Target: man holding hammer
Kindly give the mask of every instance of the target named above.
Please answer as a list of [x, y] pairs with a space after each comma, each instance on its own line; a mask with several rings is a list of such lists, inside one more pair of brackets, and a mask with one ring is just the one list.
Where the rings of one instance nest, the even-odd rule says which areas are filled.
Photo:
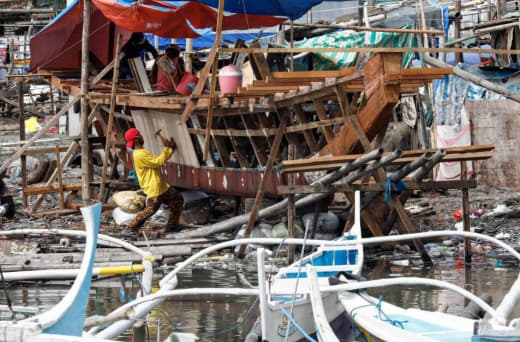
[[178, 224], [183, 206], [183, 199], [182, 194], [169, 185], [163, 178], [160, 169], [173, 154], [176, 148], [176, 144], [172, 137], [169, 141], [159, 133], [161, 132], [156, 133], [160, 138], [164, 147], [160, 155], [156, 156], [144, 148], [144, 140], [139, 131], [135, 128], [131, 128], [125, 133], [125, 137], [127, 144], [127, 149], [132, 151], [134, 166], [138, 179], [141, 188], [147, 196], [146, 208], [140, 213], [136, 217], [126, 228], [123, 233], [127, 230], [138, 234], [140, 228], [144, 222], [158, 210], [161, 204], [166, 204], [170, 209], [170, 215], [167, 223], [161, 231], [163, 233], [183, 230]]

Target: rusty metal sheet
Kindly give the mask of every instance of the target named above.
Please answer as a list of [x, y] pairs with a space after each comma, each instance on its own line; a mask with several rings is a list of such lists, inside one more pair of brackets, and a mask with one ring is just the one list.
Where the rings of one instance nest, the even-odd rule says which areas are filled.
[[[165, 172], [165, 178], [172, 185], [188, 189], [198, 190], [216, 194], [251, 197], [255, 197], [261, 180], [262, 171], [257, 169], [210, 168], [206, 167], [197, 168], [189, 166], [173, 163], [168, 163]], [[266, 185], [265, 193], [269, 196], [279, 197], [278, 186], [280, 183], [280, 176], [278, 171], [273, 170]]]

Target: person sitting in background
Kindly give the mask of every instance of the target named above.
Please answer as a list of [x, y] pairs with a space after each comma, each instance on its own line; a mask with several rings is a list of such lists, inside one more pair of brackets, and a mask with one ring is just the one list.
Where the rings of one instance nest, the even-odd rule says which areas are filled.
[[175, 44], [171, 44], [166, 49], [165, 54], [156, 60], [152, 70], [152, 84], [156, 79], [156, 84], [155, 91], [168, 91], [175, 90], [183, 77], [185, 70], [183, 58], [180, 58], [180, 50], [179, 46]]
[[129, 64], [128, 60], [138, 57], [144, 58], [144, 53], [148, 51], [152, 54], [154, 58], [157, 58], [158, 54], [156, 50], [146, 39], [142, 32], [134, 32], [129, 39], [122, 48], [121, 50], [125, 55], [121, 60], [119, 69], [121, 74], [121, 78], [132, 78], [132, 73]]
[[161, 204], [166, 204], [170, 210], [170, 214], [167, 222], [164, 228], [158, 232], [158, 234], [182, 230], [182, 227], [178, 225], [184, 202], [182, 194], [169, 185], [164, 179], [161, 173], [161, 168], [173, 154], [177, 146], [173, 139], [169, 140], [161, 137], [162, 141], [164, 147], [160, 155], [156, 156], [144, 148], [144, 140], [137, 128], [132, 128], [125, 132], [125, 138], [127, 142], [127, 149], [132, 151], [132, 155], [135, 169], [140, 187], [147, 196], [146, 206], [125, 229], [122, 233], [123, 237], [127, 231], [134, 233], [139, 233], [140, 228], [146, 220], [156, 212], [160, 208]]

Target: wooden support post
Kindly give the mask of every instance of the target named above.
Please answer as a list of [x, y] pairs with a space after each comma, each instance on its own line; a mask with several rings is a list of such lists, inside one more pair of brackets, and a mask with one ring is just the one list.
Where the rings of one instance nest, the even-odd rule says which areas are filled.
[[[306, 141], [308, 148], [311, 153], [317, 152], [318, 150], [318, 146], [311, 131], [307, 130], [303, 131], [305, 141]], [[300, 124], [304, 124], [308, 123], [308, 121], [302, 108], [301, 104], [296, 104], [293, 106], [295, 114]]]
[[[18, 83], [18, 96], [19, 118], [19, 131], [20, 141], [25, 141], [25, 124], [24, 93], [23, 82], [21, 79]], [[22, 177], [22, 189], [27, 187], [27, 173], [26, 160], [26, 156], [22, 154], [20, 157]], [[27, 195], [23, 194], [23, 199], [24, 207], [27, 207], [28, 203]]]
[[[454, 38], [456, 40], [460, 38], [461, 26], [461, 0], [455, 0], [455, 12], [459, 14], [455, 20]], [[462, 55], [460, 52], [456, 52], [455, 55], [455, 65], [458, 65], [462, 60]], [[457, 48], [460, 48], [462, 44], [458, 43], [454, 46]]]
[[[294, 46], [294, 24], [292, 19], [290, 22], [290, 47], [293, 48]], [[291, 52], [290, 57], [290, 71], [293, 72], [294, 70], [294, 54], [295, 53]]]
[[[208, 76], [212, 66], [215, 61], [218, 60], [218, 48], [221, 40], [222, 32], [222, 27], [224, 4], [224, 0], [219, 0], [218, 14], [216, 30], [215, 41], [213, 45], [207, 62], [202, 70], [198, 81], [192, 94], [195, 96], [201, 95], [205, 85]], [[181, 124], [185, 124], [187, 120], [190, 116], [192, 112], [196, 105], [196, 100], [190, 97], [187, 101], [187, 103], [179, 122]]]
[[186, 71], [192, 73], [193, 71], [193, 44], [193, 38], [186, 38], [185, 57], [184, 55], [185, 67]]
[[[351, 115], [350, 109], [348, 105], [348, 100], [344, 92], [337, 86], [335, 90], [342, 113], [348, 119], [366, 153], [371, 150], [371, 144], [356, 115]], [[402, 225], [408, 233], [416, 232], [415, 231], [413, 224], [410, 220], [401, 202], [394, 196], [392, 196], [390, 205], [397, 212]], [[419, 240], [413, 240], [414, 245], [421, 255], [422, 258], [425, 263], [432, 263], [431, 259], [427, 253], [422, 242]], [[386, 182], [386, 172], [380, 167], [375, 173], [376, 180], [379, 182]], [[366, 223], [365, 216], [369, 221], [368, 215], [363, 212], [360, 214]], [[381, 228], [377, 224], [377, 229], [382, 232]], [[376, 224], [374, 220], [372, 224]], [[349, 199], [352, 203], [354, 202]]]
[[[281, 122], [276, 135], [275, 140], [273, 144], [273, 148], [270, 152], [269, 158], [265, 167], [264, 170], [263, 176], [259, 185], [254, 204], [250, 214], [247, 226], [244, 237], [249, 237], [256, 221], [260, 207], [264, 194], [266, 185], [272, 169], [272, 167], [276, 158], [285, 129], [287, 125], [287, 114], [283, 113]], [[241, 245], [238, 254], [239, 257], [244, 257], [247, 245]]]
[[92, 181], [93, 177], [91, 166], [90, 151], [88, 139], [88, 116], [89, 106], [87, 97], [89, 86], [88, 82], [89, 72], [89, 46], [90, 30], [91, 0], [83, 0], [83, 19], [82, 42], [81, 75], [81, 127], [80, 133], [81, 139], [80, 145], [81, 149], [82, 186], [82, 199], [85, 201], [90, 199], [90, 182]]
[[[320, 120], [325, 120], [327, 119], [325, 107], [322, 100], [315, 100], [314, 103], [315, 109], [318, 116]], [[334, 138], [334, 134], [332, 128], [327, 126], [328, 127], [323, 127], [322, 130], [327, 142], [328, 143], [332, 142]]]
[[[105, 136], [105, 149], [101, 181], [99, 195], [98, 200], [102, 201], [104, 197], [105, 185], [106, 178], [107, 174], [107, 167], [109, 154], [111, 153], [112, 141], [111, 137], [112, 133], [112, 129], [114, 118], [114, 114], [116, 102], [117, 85], [119, 78], [119, 72], [113, 72], [112, 86], [111, 88], [110, 105], [108, 122], [107, 129]], [[117, 39], [116, 46], [116, 53], [120, 54], [119, 53], [122, 38], [120, 34]], [[114, 67], [114, 71], [119, 70], [119, 63], [120, 59], [116, 57]], [[114, 163], [112, 163], [112, 167], [115, 167]]]
[[62, 172], [61, 161], [60, 150], [59, 145], [55, 145], [56, 153], [56, 161], [58, 176], [58, 180], [59, 192], [61, 207], [63, 210], [65, 207], [65, 202], [63, 188]]
[[[469, 194], [469, 190], [466, 186], [462, 190], [462, 196], [463, 218], [464, 232], [470, 232], [470, 211]], [[464, 239], [464, 253], [466, 263], [471, 263], [472, 258], [471, 245], [471, 239], [466, 237]], [[461, 177], [461, 181], [467, 181], [467, 161], [460, 161]]]
[[[215, 102], [214, 98], [216, 89], [216, 82], [218, 71], [218, 60], [213, 62], [213, 66], [211, 79], [210, 96], [208, 108], [208, 113], [206, 122], [205, 141], [203, 155], [203, 160], [207, 160], [211, 137], [210, 133], [212, 126], [213, 115]], [[215, 58], [218, 59], [217, 55]]]
[[[294, 222], [295, 218], [295, 195], [291, 193], [288, 197], [288, 222], [287, 220], [288, 228], [288, 234], [289, 238], [294, 238], [295, 236]], [[294, 160], [296, 153], [296, 147], [293, 143], [288, 146], [288, 160]], [[288, 256], [289, 264], [294, 261], [295, 247], [294, 245], [288, 245]], [[295, 186], [295, 174], [291, 172], [288, 176], [288, 186]]]

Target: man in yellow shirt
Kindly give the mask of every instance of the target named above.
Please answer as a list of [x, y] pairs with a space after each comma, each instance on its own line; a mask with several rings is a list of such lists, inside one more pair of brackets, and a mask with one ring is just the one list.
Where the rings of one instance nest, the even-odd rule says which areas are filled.
[[167, 140], [161, 137], [164, 147], [160, 155], [156, 156], [144, 148], [144, 140], [139, 131], [135, 128], [131, 128], [125, 134], [125, 138], [127, 142], [127, 149], [132, 150], [134, 166], [138, 179], [141, 188], [147, 196], [146, 208], [140, 213], [136, 217], [127, 227], [125, 231], [131, 231], [137, 233], [144, 222], [158, 210], [161, 204], [166, 204], [170, 209], [170, 215], [167, 223], [162, 231], [167, 232], [178, 231], [182, 229], [178, 224], [183, 206], [183, 199], [182, 194], [169, 185], [163, 178], [160, 169], [173, 154], [177, 144], [172, 140]]

